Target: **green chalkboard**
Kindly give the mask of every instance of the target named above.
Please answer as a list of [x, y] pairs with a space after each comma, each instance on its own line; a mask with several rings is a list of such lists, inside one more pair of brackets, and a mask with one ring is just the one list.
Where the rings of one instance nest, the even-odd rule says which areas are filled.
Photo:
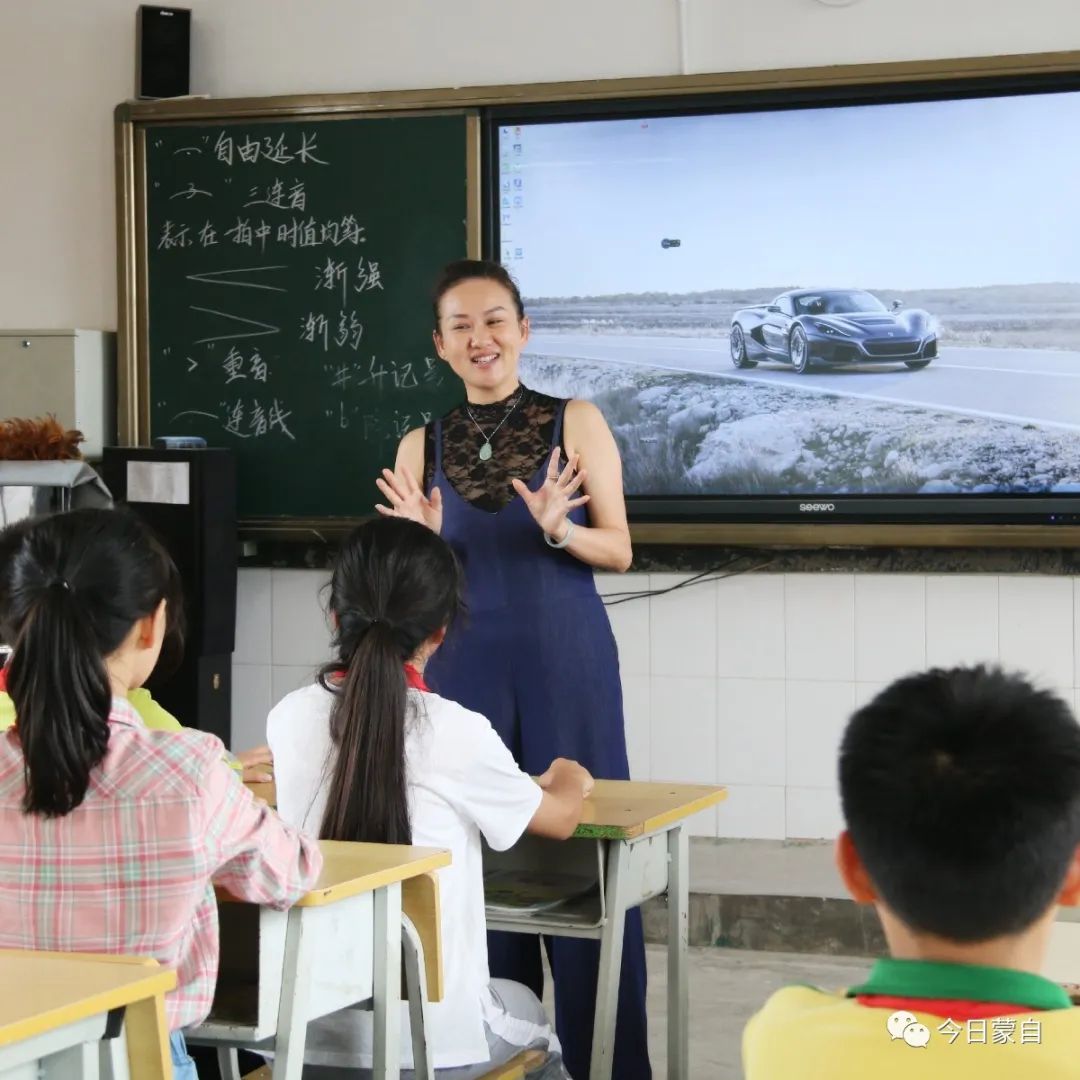
[[150, 435], [202, 435], [211, 446], [231, 447], [237, 455], [240, 517], [350, 517], [368, 514], [378, 497], [373, 478], [394, 459], [396, 443], [406, 431], [451, 408], [461, 397], [460, 384], [432, 349], [429, 299], [431, 283], [442, 264], [467, 254], [467, 115], [440, 115], [147, 125], [144, 130], [146, 217], [145, 233]]

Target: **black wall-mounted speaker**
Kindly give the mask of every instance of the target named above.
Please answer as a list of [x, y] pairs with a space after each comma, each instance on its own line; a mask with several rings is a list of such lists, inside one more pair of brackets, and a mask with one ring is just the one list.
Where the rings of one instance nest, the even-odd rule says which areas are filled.
[[189, 94], [191, 9], [139, 5], [137, 10], [136, 27], [136, 96], [144, 98], [166, 98]]

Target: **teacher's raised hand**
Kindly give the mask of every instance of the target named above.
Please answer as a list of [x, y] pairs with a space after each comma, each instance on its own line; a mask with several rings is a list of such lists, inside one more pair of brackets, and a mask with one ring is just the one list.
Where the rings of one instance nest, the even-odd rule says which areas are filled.
[[560, 473], [561, 448], [555, 447], [547, 466], [545, 483], [533, 493], [522, 480], [512, 479], [512, 486], [525, 503], [531, 515], [546, 535], [558, 543], [566, 539], [570, 524], [567, 516], [571, 510], [588, 502], [590, 497], [587, 493], [573, 498], [586, 478], [586, 470], [577, 470], [579, 455], [573, 453]]
[[384, 468], [381, 478], [376, 479], [377, 486], [390, 505], [377, 504], [375, 510], [384, 516], [407, 518], [424, 525], [437, 534], [441, 532], [443, 513], [441, 493], [437, 487], [432, 488], [430, 498], [426, 495], [409, 468], [399, 464], [396, 472]]

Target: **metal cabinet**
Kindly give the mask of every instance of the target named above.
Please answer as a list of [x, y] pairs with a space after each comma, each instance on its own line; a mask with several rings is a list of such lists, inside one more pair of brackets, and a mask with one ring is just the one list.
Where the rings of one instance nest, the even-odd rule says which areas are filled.
[[31, 418], [52, 414], [66, 427], [79, 429], [86, 438], [81, 451], [89, 459], [100, 458], [103, 446], [116, 442], [115, 333], [86, 330], [0, 330], [0, 420], [16, 417]]

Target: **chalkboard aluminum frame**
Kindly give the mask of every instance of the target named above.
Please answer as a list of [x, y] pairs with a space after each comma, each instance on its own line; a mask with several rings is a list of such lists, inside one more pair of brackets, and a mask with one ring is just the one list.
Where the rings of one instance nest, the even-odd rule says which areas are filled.
[[[631, 100], [688, 98], [716, 94], [814, 90], [1079, 73], [1080, 51], [639, 78], [424, 90], [122, 103], [114, 112], [117, 183], [118, 309], [118, 415], [120, 442], [130, 445], [148, 444], [149, 390], [147, 364], [146, 276], [142, 133], [147, 124], [343, 117], [476, 110], [476, 122], [470, 126], [469, 165], [469, 254], [490, 250], [491, 235], [482, 235], [483, 210], [492, 205], [481, 163], [481, 116], [486, 109], [502, 115], [520, 106], [589, 104], [595, 115], [603, 114], [605, 103], [624, 105]], [[778, 546], [1070, 547], [1080, 544], [1080, 526], [953, 524], [847, 524], [814, 522], [802, 523], [634, 523], [631, 530], [636, 543]], [[353, 524], [345, 519], [298, 519], [288, 522], [252, 519], [241, 522], [242, 535], [252, 538], [331, 539]]]

